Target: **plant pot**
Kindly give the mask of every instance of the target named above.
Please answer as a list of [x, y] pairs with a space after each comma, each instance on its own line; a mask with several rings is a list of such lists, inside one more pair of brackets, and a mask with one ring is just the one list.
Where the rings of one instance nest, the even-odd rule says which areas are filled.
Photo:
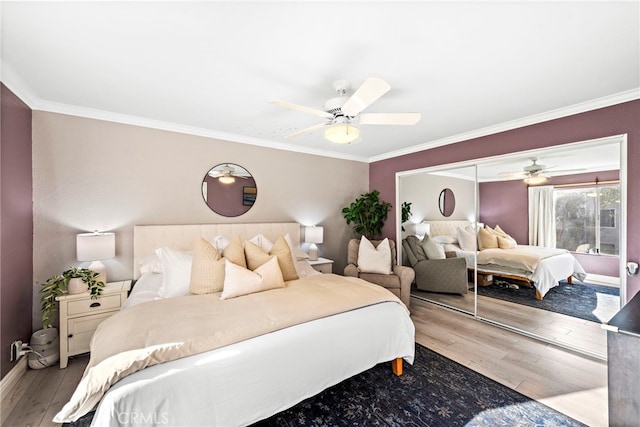
[[81, 293], [89, 291], [88, 290], [88, 285], [80, 278], [71, 278], [68, 283], [67, 290], [68, 294], [77, 294]]

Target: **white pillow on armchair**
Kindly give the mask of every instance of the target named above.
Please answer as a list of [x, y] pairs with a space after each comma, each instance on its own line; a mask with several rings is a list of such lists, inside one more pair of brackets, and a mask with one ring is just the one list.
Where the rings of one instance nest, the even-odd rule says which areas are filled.
[[368, 273], [391, 274], [391, 251], [389, 242], [386, 237], [376, 248], [365, 236], [362, 236], [358, 253], [358, 270], [363, 273]]

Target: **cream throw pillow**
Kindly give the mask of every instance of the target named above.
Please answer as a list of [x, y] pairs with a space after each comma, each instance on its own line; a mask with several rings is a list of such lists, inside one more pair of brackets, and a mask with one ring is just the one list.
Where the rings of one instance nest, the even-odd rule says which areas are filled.
[[389, 242], [387, 238], [380, 242], [377, 248], [364, 236], [362, 236], [358, 253], [358, 270], [364, 273], [368, 273], [391, 274], [391, 252]]
[[499, 248], [498, 241], [498, 235], [493, 232], [483, 228], [480, 228], [478, 232], [478, 246], [479, 250]]
[[299, 278], [294, 263], [289, 245], [283, 237], [279, 237], [273, 245], [268, 254], [261, 248], [250, 242], [245, 242], [244, 253], [249, 270], [255, 270], [275, 255], [285, 281], [295, 280]]
[[445, 259], [446, 257], [444, 249], [442, 245], [438, 243], [427, 235], [426, 234], [421, 243], [421, 244], [426, 255], [429, 260], [441, 259]]
[[252, 272], [225, 259], [225, 268], [224, 289], [220, 297], [222, 300], [267, 290], [286, 287], [279, 267], [277, 257], [272, 255], [269, 260]]
[[460, 248], [464, 251], [476, 251], [476, 233], [472, 226], [467, 226], [463, 229], [458, 227], [456, 232], [458, 241]]
[[224, 280], [225, 264], [218, 250], [205, 239], [200, 238], [197, 242], [194, 251], [191, 269], [191, 275], [189, 291], [190, 294], [205, 294], [223, 291]]
[[245, 258], [244, 248], [241, 240], [239, 236], [234, 236], [231, 240], [222, 253], [223, 257], [226, 258], [233, 263], [244, 268], [248, 267], [247, 266]]
[[500, 249], [511, 249], [516, 248], [517, 244], [516, 241], [509, 236], [505, 237], [499, 235], [497, 238], [498, 244]]

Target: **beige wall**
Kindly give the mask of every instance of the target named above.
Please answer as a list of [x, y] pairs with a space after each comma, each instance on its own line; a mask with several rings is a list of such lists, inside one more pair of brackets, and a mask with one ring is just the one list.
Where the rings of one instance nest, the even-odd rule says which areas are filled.
[[[319, 246], [321, 255], [335, 260], [334, 271], [341, 272], [346, 264], [346, 248], [351, 232], [341, 215], [340, 209], [360, 194], [367, 191], [369, 182], [368, 164], [364, 163], [278, 150], [128, 125], [45, 112], [33, 111], [34, 274], [34, 330], [40, 326], [39, 285], [52, 275], [78, 263], [75, 259], [75, 233], [96, 230], [116, 232], [116, 259], [104, 261], [110, 281], [132, 278], [132, 227], [137, 224], [161, 224], [295, 221], [304, 224], [319, 224], [325, 227], [324, 243]], [[256, 180], [258, 191], [257, 201], [250, 211], [238, 218], [225, 218], [211, 211], [203, 201], [200, 185], [204, 175], [212, 166], [224, 162], [237, 163], [250, 171]]]

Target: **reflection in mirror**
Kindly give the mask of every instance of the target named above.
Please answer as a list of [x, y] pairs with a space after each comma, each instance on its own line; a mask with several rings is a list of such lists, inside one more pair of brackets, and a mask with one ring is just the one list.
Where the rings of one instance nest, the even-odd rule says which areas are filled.
[[455, 209], [455, 197], [453, 191], [449, 188], [445, 188], [440, 192], [438, 205], [440, 213], [445, 217], [450, 217], [453, 213]]
[[231, 163], [224, 163], [215, 166], [209, 170], [203, 179], [201, 188], [204, 200], [208, 207], [218, 214], [227, 217], [234, 217], [239, 216], [245, 213], [252, 207], [256, 200], [257, 194], [257, 189], [255, 181], [252, 175], [244, 167]]
[[[449, 252], [449, 257], [457, 260], [427, 259], [433, 265], [439, 264], [439, 268], [414, 267], [416, 274], [416, 285], [411, 292], [413, 296], [475, 315], [475, 293], [472, 275], [469, 282], [468, 267], [473, 268], [475, 261], [475, 239], [472, 239], [472, 248], [465, 247], [465, 252], [457, 245], [457, 227], [438, 226], [445, 224], [454, 224], [469, 225], [476, 221], [476, 201], [477, 193], [475, 165], [456, 168], [430, 168], [418, 173], [411, 173], [399, 176], [399, 200], [405, 200], [412, 203], [412, 223], [429, 223], [430, 233], [419, 243], [433, 247], [435, 243], [442, 248], [442, 257], [445, 251]], [[410, 247], [403, 246], [403, 263], [410, 263], [408, 258]], [[432, 276], [422, 281], [419, 271], [428, 271]], [[407, 233], [401, 237], [406, 238], [418, 227], [407, 227]], [[428, 282], [441, 284], [440, 288], [431, 287]], [[421, 288], [417, 285], [419, 281], [425, 283]]]

